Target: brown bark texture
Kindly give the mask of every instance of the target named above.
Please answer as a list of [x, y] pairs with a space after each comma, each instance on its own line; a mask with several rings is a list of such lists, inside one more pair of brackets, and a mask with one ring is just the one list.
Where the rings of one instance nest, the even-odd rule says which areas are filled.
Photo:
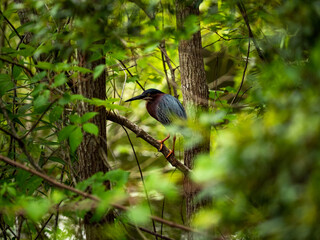
[[[207, 110], [208, 106], [208, 88], [205, 71], [203, 57], [201, 53], [202, 46], [201, 39], [201, 33], [199, 31], [192, 35], [190, 39], [180, 41], [179, 46], [179, 59], [182, 91], [183, 95], [184, 103], [191, 107], [192, 111], [198, 111], [196, 109]], [[183, 30], [185, 20], [191, 15], [199, 16], [199, 6], [195, 5], [192, 1], [188, 1], [176, 0], [176, 14], [177, 26], [179, 30]], [[184, 187], [186, 202], [186, 214], [188, 226], [190, 224], [192, 217], [196, 211], [201, 206], [195, 202], [195, 196], [197, 192], [195, 184], [194, 185], [188, 176], [185, 176]], [[194, 157], [201, 152], [205, 152], [209, 150], [209, 140], [198, 146], [194, 146], [193, 148], [185, 150], [184, 159], [184, 163], [188, 168], [192, 169], [194, 164]], [[187, 239], [193, 239], [193, 235], [189, 234]], [[196, 119], [190, 119], [195, 122], [196, 122]]]
[[[88, 112], [96, 112], [100, 113], [90, 120], [93, 123], [98, 126], [99, 132], [98, 138], [94, 135], [83, 132], [83, 139], [78, 149], [78, 176], [81, 181], [86, 179], [98, 172], [108, 172], [108, 168], [106, 156], [107, 149], [106, 138], [106, 108], [99, 108], [84, 102], [78, 104], [77, 112], [81, 116]], [[97, 79], [93, 79], [93, 74], [79, 74], [77, 85], [77, 89], [78, 93], [89, 99], [93, 98], [106, 99], [106, 75], [104, 71]], [[88, 212], [84, 219], [84, 223], [87, 240], [95, 240], [102, 239], [103, 231], [103, 226], [105, 223], [114, 221], [112, 213], [107, 214], [105, 218], [99, 222], [92, 222], [90, 221], [92, 213]], [[90, 52], [79, 52], [79, 58], [80, 66], [85, 68], [94, 69], [97, 65], [104, 64], [104, 60], [102, 59], [89, 63], [88, 61]], [[106, 186], [106, 188], [110, 188], [110, 186]]]

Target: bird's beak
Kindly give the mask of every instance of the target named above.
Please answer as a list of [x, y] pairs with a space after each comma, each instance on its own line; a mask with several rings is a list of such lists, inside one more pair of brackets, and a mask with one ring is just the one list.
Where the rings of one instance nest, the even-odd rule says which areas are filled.
[[136, 100], [144, 99], [146, 97], [142, 94], [140, 95], [139, 95], [130, 99], [129, 99], [124, 102], [128, 102]]

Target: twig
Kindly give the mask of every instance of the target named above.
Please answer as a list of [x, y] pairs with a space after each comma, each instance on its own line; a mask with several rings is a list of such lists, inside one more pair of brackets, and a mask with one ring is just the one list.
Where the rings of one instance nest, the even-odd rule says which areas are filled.
[[12, 29], [21, 40], [22, 38], [22, 36], [21, 36], [13, 25], [3, 13], [0, 9], [0, 13], [6, 21], [8, 23]]
[[51, 214], [49, 218], [47, 220], [43, 225], [37, 235], [34, 240], [37, 240], [39, 236], [40, 236], [42, 232], [45, 228], [46, 226], [49, 222], [53, 216], [55, 214]]
[[251, 38], [254, 44], [259, 56], [261, 60], [265, 61], [266, 59], [263, 54], [260, 48], [257, 43], [253, 33], [250, 26], [249, 19], [247, 13], [247, 12], [243, 3], [242, 0], [241, 0], [237, 2], [237, 7], [238, 7], [245, 22], [249, 33], [249, 38]]
[[24, 154], [27, 156], [28, 160], [32, 166], [40, 172], [42, 172], [42, 169], [36, 164], [34, 160], [28, 152], [25, 147], [25, 145], [23, 141], [17, 136], [15, 134], [8, 131], [0, 127], [0, 131], [4, 132], [5, 133], [15, 139], [18, 143]]
[[171, 60], [168, 55], [165, 47], [164, 42], [163, 45], [159, 45], [158, 47], [163, 55], [165, 56], [166, 62], [170, 70], [171, 76], [171, 80], [174, 93], [174, 95], [177, 99], [178, 98], [177, 89], [177, 85], [175, 81], [175, 69], [173, 69], [173, 68], [170, 61], [171, 61]]
[[234, 102], [238, 96], [243, 85], [246, 72], [248, 64], [248, 60], [250, 52], [250, 39], [249, 37], [248, 47], [245, 66], [243, 73], [242, 79], [238, 90], [236, 94], [232, 100], [232, 101], [230, 105], [231, 106]]
[[161, 51], [161, 56], [163, 65], [164, 73], [165, 71], [166, 81], [168, 86], [168, 90], [169, 90], [168, 94], [172, 95], [170, 82], [169, 80], [168, 73], [166, 67], [166, 62], [164, 58], [164, 55]]
[[[49, 183], [50, 184], [58, 188], [67, 190], [94, 201], [99, 202], [100, 198], [72, 187], [59, 182], [45, 174], [30, 168], [18, 162], [16, 162], [2, 155], [0, 155], [0, 160], [1, 160], [15, 167], [17, 167], [26, 171], [43, 179]], [[158, 222], [161, 222], [171, 227], [181, 229], [190, 232], [195, 232], [199, 233], [196, 230], [186, 226], [170, 221], [161, 218], [156, 216], [150, 216], [150, 218]], [[128, 208], [122, 205], [115, 203], [111, 203], [110, 205], [115, 208], [126, 211], [128, 210]]]
[[[137, 125], [126, 118], [120, 115], [118, 115], [108, 110], [107, 115], [107, 120], [117, 123], [126, 127], [136, 134], [138, 138], [139, 137], [153, 146], [157, 149], [159, 149], [161, 144]], [[188, 175], [191, 171], [189, 168], [182, 163], [176, 159], [174, 155], [170, 155], [167, 159], [170, 163], [173, 166], [177, 168], [186, 175]], [[161, 152], [164, 156], [167, 156], [170, 152], [170, 151], [163, 143], [163, 146]]]
[[124, 68], [120, 65], [119, 66], [124, 73], [125, 77], [121, 93], [119, 104], [120, 105], [122, 100], [125, 87], [127, 79], [127, 74]]
[[[118, 60], [124, 68], [125, 69], [126, 69], [130, 76], [133, 77], [133, 75], [132, 74], [123, 62], [124, 61], [122, 61], [118, 59]], [[141, 84], [140, 84], [138, 80], [135, 80], [136, 82], [140, 87], [143, 91], [145, 90]]]
[[21, 67], [25, 70], [26, 70], [29, 75], [29, 76], [33, 77], [33, 73], [28, 68], [21, 64], [13, 61], [11, 61], [7, 59], [0, 56], [0, 60], [1, 60], [8, 63]]
[[[144, 179], [143, 175], [142, 170], [139, 163], [135, 150], [130, 137], [125, 127], [122, 124], [122, 127], [124, 130], [126, 134], [130, 144], [135, 157], [140, 174], [141, 179], [143, 184], [144, 189], [150, 212], [151, 216], [153, 214], [152, 211], [152, 209], [148, 193]], [[155, 225], [155, 222], [152, 220], [153, 227], [154, 231], [154, 233], [157, 233]], [[157, 240], [157, 237], [156, 238]]]
[[58, 98], [55, 99], [55, 100], [50, 103], [44, 111], [39, 118], [33, 125], [26, 134], [21, 137], [20, 139], [23, 139], [29, 135], [36, 127], [39, 123], [43, 117], [55, 102], [57, 102]]
[[140, 230], [153, 235], [157, 237], [160, 237], [162, 239], [169, 240], [173, 240], [173, 239], [159, 234], [151, 231], [147, 229], [142, 227], [138, 227]]

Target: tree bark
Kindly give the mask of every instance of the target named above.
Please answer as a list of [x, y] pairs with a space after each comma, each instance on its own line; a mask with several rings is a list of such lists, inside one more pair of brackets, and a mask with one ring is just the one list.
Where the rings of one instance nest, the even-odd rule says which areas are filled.
[[[90, 121], [99, 127], [99, 133], [98, 137], [84, 132], [83, 135], [83, 140], [78, 149], [78, 173], [81, 181], [86, 179], [98, 172], [108, 172], [108, 168], [106, 156], [107, 149], [106, 138], [106, 109], [103, 107], [98, 109], [94, 106], [84, 102], [81, 102], [78, 106], [78, 114], [81, 116], [88, 112], [100, 112]], [[79, 77], [77, 85], [77, 89], [78, 93], [89, 99], [93, 98], [106, 99], [106, 73], [104, 71], [97, 79], [93, 79], [93, 74], [79, 74]], [[102, 239], [102, 226], [108, 222], [113, 222], [113, 217], [112, 213], [107, 214], [107, 216], [99, 222], [92, 222], [90, 221], [92, 214], [89, 212], [84, 219], [84, 223], [87, 240], [95, 240]], [[89, 68], [93, 70], [98, 64], [105, 64], [104, 59], [97, 60], [91, 63], [88, 62], [90, 52], [79, 52], [79, 58], [80, 66]], [[105, 187], [110, 189], [109, 184]]]
[[[199, 30], [187, 40], [181, 40], [179, 44], [179, 60], [181, 77], [181, 81], [184, 104], [187, 104], [188, 108], [194, 111], [202, 110], [206, 111], [208, 107], [208, 88], [207, 84], [203, 58], [201, 54], [202, 45], [201, 40], [201, 34]], [[192, 15], [199, 16], [199, 6], [192, 3], [193, 1], [176, 0], [176, 14], [177, 28], [182, 31], [186, 18]], [[194, 198], [197, 193], [196, 187], [188, 177], [185, 177], [184, 187], [186, 202], [186, 214], [188, 226], [192, 219], [192, 217], [200, 205], [195, 203]], [[184, 156], [184, 163], [188, 168], [193, 169], [195, 156], [201, 152], [205, 152], [209, 150], [209, 139], [202, 144], [186, 150]], [[189, 234], [187, 239], [193, 239], [193, 235]], [[192, 121], [196, 122], [195, 117]], [[193, 115], [197, 116], [198, 114]]]

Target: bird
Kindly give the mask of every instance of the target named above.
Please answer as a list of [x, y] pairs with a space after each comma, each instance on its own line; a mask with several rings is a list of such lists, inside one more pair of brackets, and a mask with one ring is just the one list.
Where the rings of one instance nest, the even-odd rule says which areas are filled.
[[[165, 93], [159, 90], [151, 88], [146, 90], [140, 95], [136, 96], [125, 101], [126, 102], [130, 102], [136, 100], [146, 100], [146, 108], [149, 114], [155, 119], [161, 123], [165, 126], [170, 125], [175, 119], [186, 120], [187, 118], [186, 112], [183, 106], [178, 99], [169, 94], [165, 94]], [[170, 155], [174, 155], [174, 148], [176, 139], [176, 135], [174, 135], [173, 140], [173, 146], [169, 153], [166, 157], [167, 159]], [[162, 150], [163, 144], [166, 140], [170, 138], [170, 132], [167, 137], [162, 140], [159, 140], [160, 144], [159, 152]]]

